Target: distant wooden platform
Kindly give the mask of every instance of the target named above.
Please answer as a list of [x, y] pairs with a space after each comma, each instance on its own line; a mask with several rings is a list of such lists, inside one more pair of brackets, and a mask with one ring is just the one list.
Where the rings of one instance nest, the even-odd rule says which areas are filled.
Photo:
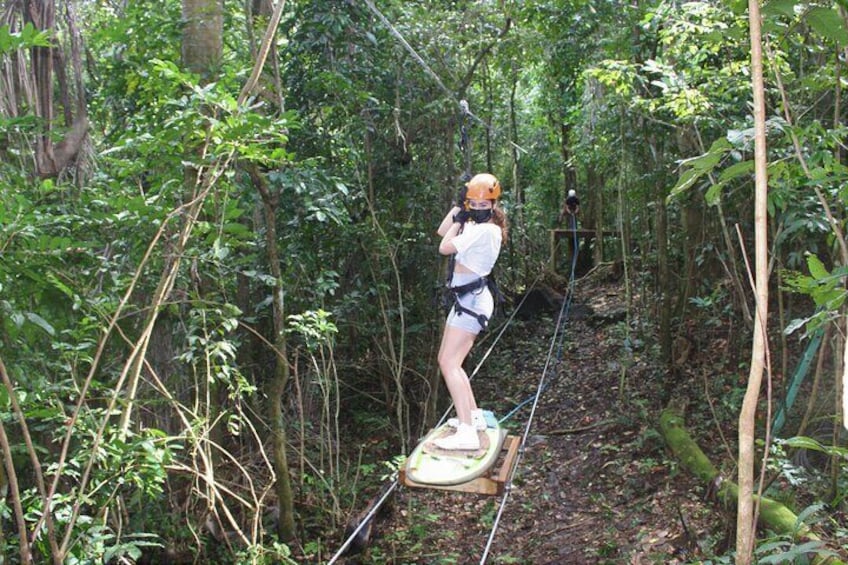
[[400, 470], [399, 478], [404, 485], [416, 488], [421, 488], [454, 491], [496, 496], [501, 495], [505, 492], [507, 482], [517, 461], [517, 457], [520, 441], [518, 437], [508, 435], [503, 442], [499, 458], [487, 474], [476, 478], [468, 482], [454, 485], [437, 485], [418, 483], [409, 479], [406, 475], [405, 468]]

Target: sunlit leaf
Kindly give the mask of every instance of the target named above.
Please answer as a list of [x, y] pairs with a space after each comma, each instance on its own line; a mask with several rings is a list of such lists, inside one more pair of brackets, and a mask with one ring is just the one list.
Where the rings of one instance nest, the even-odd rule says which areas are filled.
[[27, 320], [36, 325], [40, 327], [51, 336], [54, 336], [56, 332], [52, 325], [47, 322], [44, 318], [39, 315], [35, 313], [30, 312], [25, 314]]

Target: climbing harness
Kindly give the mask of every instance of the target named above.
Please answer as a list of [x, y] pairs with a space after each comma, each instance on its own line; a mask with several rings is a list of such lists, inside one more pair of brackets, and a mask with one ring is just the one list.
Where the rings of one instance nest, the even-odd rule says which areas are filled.
[[[505, 300], [500, 291], [494, 278], [490, 275], [479, 278], [469, 283], [457, 286], [446, 286], [444, 303], [448, 311], [451, 307], [456, 311], [457, 315], [470, 315], [476, 318], [481, 327], [481, 331], [486, 331], [490, 318], [485, 315], [474, 311], [462, 305], [460, 299], [464, 296], [470, 293], [480, 293], [484, 288], [488, 288], [492, 295], [495, 303], [496, 308]], [[453, 273], [451, 271], [450, 279]]]

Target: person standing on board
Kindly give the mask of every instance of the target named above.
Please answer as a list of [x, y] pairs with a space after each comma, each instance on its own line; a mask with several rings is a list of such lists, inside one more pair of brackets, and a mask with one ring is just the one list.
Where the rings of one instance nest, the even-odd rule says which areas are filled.
[[455, 434], [434, 440], [438, 447], [449, 450], [477, 450], [480, 446], [477, 431], [487, 429], [482, 410], [478, 408], [468, 376], [462, 366], [478, 334], [485, 329], [494, 310], [494, 298], [491, 286], [490, 274], [498, 258], [502, 244], [507, 236], [507, 222], [505, 212], [497, 205], [502, 192], [497, 177], [487, 173], [480, 173], [466, 183], [460, 197], [460, 205], [452, 207], [440, 224], [437, 233], [442, 238], [439, 247], [440, 254], [452, 257], [447, 289], [452, 303], [445, 325], [438, 357], [439, 366], [457, 413]]

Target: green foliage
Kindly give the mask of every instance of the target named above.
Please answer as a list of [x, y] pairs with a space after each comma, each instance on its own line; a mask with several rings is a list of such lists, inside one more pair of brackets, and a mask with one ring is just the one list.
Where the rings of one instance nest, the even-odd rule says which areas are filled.
[[768, 32], [779, 26], [780, 19], [798, 20], [803, 21], [816, 34], [822, 39], [835, 42], [838, 46], [848, 44], [848, 33], [844, 21], [835, 7], [816, 6], [797, 0], [780, 0], [764, 4], [762, 12], [767, 23], [763, 26]]
[[[180, 60], [181, 8], [178, 0], [154, 0], [150, 2], [128, 2], [124, 13], [117, 13], [111, 10], [95, 9], [93, 5], [83, 7], [83, 15], [89, 23], [87, 43], [97, 63], [91, 78], [91, 87], [94, 93], [89, 110], [101, 128], [110, 144], [134, 130], [142, 131], [155, 126], [162, 121], [143, 119], [159, 105], [157, 88], [151, 88], [153, 79], [150, 61], [155, 59], [176, 61]], [[151, 160], [148, 165], [157, 164]]]
[[[59, 528], [70, 527], [70, 519], [79, 504], [79, 516], [71, 532], [73, 541], [65, 562], [83, 564], [109, 561], [113, 557], [125, 556], [138, 558], [143, 548], [161, 546], [159, 535], [129, 531], [114, 531], [102, 509], [109, 507], [117, 497], [123, 497], [128, 505], [134, 507], [161, 497], [167, 474], [166, 468], [173, 462], [174, 441], [158, 430], [150, 429], [122, 440], [111, 432], [95, 447], [97, 412], [80, 421], [76, 429], [77, 445], [64, 466], [49, 465], [44, 468], [51, 475], [61, 471], [61, 481], [76, 484], [86, 466], [93, 463], [91, 480], [94, 487], [80, 500], [80, 495], [59, 493], [53, 500], [50, 513]], [[39, 391], [33, 394], [20, 393], [18, 400], [36, 440], [48, 442], [50, 433], [60, 434], [66, 422], [66, 409], [58, 406]], [[33, 527], [44, 512], [43, 500], [29, 476], [22, 485], [21, 500], [28, 527]], [[34, 546], [37, 555], [50, 556], [50, 548], [44, 536], [39, 536]], [[17, 538], [11, 536], [5, 539], [7, 556], [17, 552]], [[7, 408], [0, 414], [9, 430], [11, 418]], [[41, 455], [48, 453], [46, 444], [37, 446]]]
[[817, 558], [839, 557], [839, 554], [834, 551], [827, 549], [824, 543], [818, 540], [808, 541], [799, 543], [792, 539], [774, 539], [758, 545], [755, 551], [758, 564], [804, 564], [811, 563], [813, 556]]
[[323, 310], [309, 311], [302, 314], [294, 314], [289, 316], [289, 326], [286, 331], [300, 335], [309, 350], [314, 350], [325, 344], [331, 344], [333, 335], [338, 332], [338, 328], [330, 320], [330, 313]]
[[844, 280], [848, 273], [848, 266], [841, 266], [830, 272], [816, 255], [807, 254], [807, 263], [810, 276], [795, 272], [786, 272], [782, 274], [782, 279], [787, 287], [800, 294], [809, 296], [814, 302], [817, 309], [815, 313], [807, 317], [793, 320], [785, 330], [785, 334], [790, 334], [803, 326], [807, 326], [807, 333], [811, 334], [820, 327], [823, 322], [837, 316], [848, 295], [844, 285]]
[[51, 32], [48, 30], [37, 31], [32, 22], [27, 22], [18, 32], [12, 32], [9, 25], [0, 25], [0, 57], [13, 52], [34, 47], [49, 47], [51, 44]]
[[[255, 545], [238, 552], [235, 557], [237, 563], [241, 563], [253, 565], [296, 565], [299, 561], [293, 560], [290, 548], [286, 545], [278, 542], [274, 542], [268, 546], [262, 545]], [[308, 555], [310, 552], [309, 548], [305, 549]]]
[[844, 459], [848, 459], [848, 449], [834, 446], [825, 446], [818, 441], [812, 438], [801, 436], [796, 437], [785, 440], [786, 445], [796, 448], [811, 449], [825, 453], [832, 456], [837, 456]]

